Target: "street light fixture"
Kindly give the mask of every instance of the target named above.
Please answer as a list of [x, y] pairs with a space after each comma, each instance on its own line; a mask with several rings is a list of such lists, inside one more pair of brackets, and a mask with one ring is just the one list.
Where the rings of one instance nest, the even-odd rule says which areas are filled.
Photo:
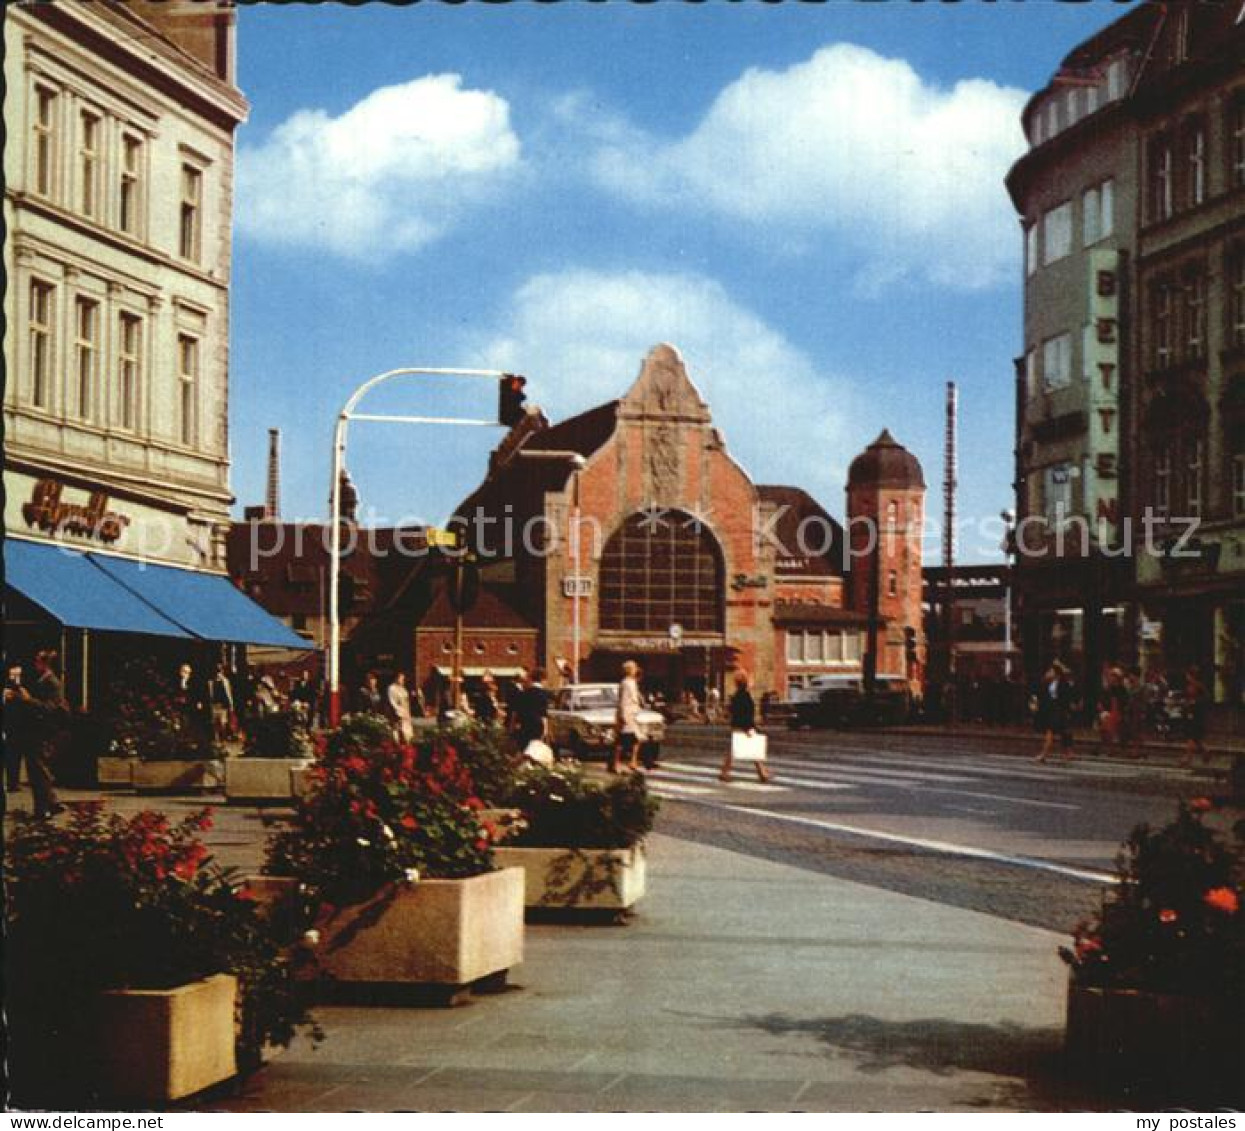
[[499, 420], [359, 413], [356, 408], [365, 395], [376, 387], [396, 377], [411, 375], [504, 379], [512, 375], [497, 370], [415, 367], [403, 367], [381, 373], [362, 383], [350, 396], [337, 417], [334, 431], [330, 514], [331, 529], [329, 595], [329, 725], [337, 726], [341, 716], [340, 659], [340, 615], [339, 592], [341, 544], [341, 476], [344, 468], [348, 425], [351, 420], [374, 422], [439, 425], [499, 427]]
[[579, 677], [581, 623], [580, 611], [581, 555], [580, 530], [580, 474], [587, 464], [587, 458], [578, 451], [549, 449], [545, 450], [520, 450], [517, 454], [520, 458], [536, 460], [559, 460], [569, 462], [573, 470], [572, 495], [572, 506], [569, 538], [572, 554], [575, 581], [572, 587], [572, 655], [571, 664], [573, 684], [578, 684]]

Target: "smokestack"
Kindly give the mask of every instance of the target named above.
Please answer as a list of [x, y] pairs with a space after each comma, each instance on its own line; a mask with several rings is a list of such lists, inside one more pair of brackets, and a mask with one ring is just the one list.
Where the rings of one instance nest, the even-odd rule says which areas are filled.
[[269, 446], [266, 496], [264, 510], [264, 518], [273, 521], [279, 519], [280, 430], [276, 428], [269, 428]]
[[956, 630], [954, 604], [955, 598], [953, 574], [955, 550], [955, 497], [957, 485], [957, 420], [958, 396], [955, 381], [948, 381], [946, 388], [946, 421], [945, 425], [943, 562], [946, 578], [945, 605], [945, 637], [947, 652], [947, 674], [953, 678], [955, 673], [955, 634]]

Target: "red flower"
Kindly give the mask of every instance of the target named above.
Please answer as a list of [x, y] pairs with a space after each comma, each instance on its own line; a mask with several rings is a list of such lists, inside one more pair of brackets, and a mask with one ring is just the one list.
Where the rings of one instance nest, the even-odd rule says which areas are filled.
[[419, 828], [419, 824], [415, 817], [409, 814], [405, 814], [400, 820], [400, 825], [409, 831], [413, 831]]
[[1190, 811], [1195, 812], [1207, 812], [1213, 808], [1213, 803], [1208, 797], [1199, 797], [1190, 800], [1187, 806]]
[[1159, 913], [1159, 921], [1165, 924], [1170, 924], [1176, 922], [1178, 918], [1177, 911], [1170, 909], [1162, 909]]
[[1212, 909], [1230, 915], [1235, 914], [1240, 906], [1238, 894], [1232, 889], [1227, 887], [1219, 887], [1207, 891], [1204, 896], [1204, 903]]

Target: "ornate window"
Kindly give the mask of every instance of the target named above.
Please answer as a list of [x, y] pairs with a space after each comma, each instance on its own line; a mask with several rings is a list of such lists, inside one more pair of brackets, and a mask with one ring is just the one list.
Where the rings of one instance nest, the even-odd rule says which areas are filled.
[[29, 307], [29, 331], [31, 403], [37, 408], [46, 409], [50, 407], [51, 397], [54, 325], [54, 288], [51, 284], [34, 278], [30, 284]]
[[1174, 213], [1175, 207], [1174, 178], [1174, 160], [1173, 145], [1170, 136], [1161, 135], [1151, 140], [1149, 156], [1150, 219], [1156, 222], [1170, 219]]
[[131, 430], [137, 428], [139, 400], [142, 380], [143, 353], [142, 342], [143, 319], [137, 315], [123, 311], [119, 314], [118, 329], [117, 387], [116, 392], [115, 423], [124, 429]]
[[1206, 132], [1204, 123], [1197, 119], [1187, 126], [1184, 137], [1185, 177], [1184, 203], [1186, 207], [1196, 207], [1206, 200]]
[[54, 196], [56, 185], [56, 166], [58, 98], [56, 91], [43, 86], [36, 86], [34, 90], [34, 111], [32, 127], [33, 139], [33, 188], [36, 193], [46, 196]]
[[80, 297], [75, 300], [74, 381], [72, 400], [75, 414], [82, 419], [89, 421], [95, 419], [96, 395], [99, 361], [99, 304], [93, 300]]
[[1186, 275], [1184, 281], [1185, 308], [1184, 312], [1185, 356], [1192, 359], [1204, 357], [1206, 341], [1206, 277], [1200, 270], [1193, 270]]
[[1228, 261], [1228, 310], [1227, 345], [1231, 348], [1245, 347], [1245, 244], [1234, 249]]
[[604, 546], [600, 569], [600, 629], [665, 635], [674, 623], [691, 633], [721, 633], [724, 629], [724, 562], [714, 535], [685, 512], [653, 509], [630, 515]]

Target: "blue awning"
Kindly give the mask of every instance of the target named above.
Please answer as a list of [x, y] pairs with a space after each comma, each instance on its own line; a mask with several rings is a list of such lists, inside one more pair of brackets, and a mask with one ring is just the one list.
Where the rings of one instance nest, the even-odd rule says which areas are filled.
[[95, 630], [140, 633], [189, 639], [192, 634], [100, 570], [87, 555], [64, 547], [6, 538], [3, 551], [5, 582], [65, 626]]
[[226, 577], [91, 553], [90, 558], [100, 570], [191, 634], [207, 640], [278, 647], [306, 651], [313, 646], [237, 589]]

